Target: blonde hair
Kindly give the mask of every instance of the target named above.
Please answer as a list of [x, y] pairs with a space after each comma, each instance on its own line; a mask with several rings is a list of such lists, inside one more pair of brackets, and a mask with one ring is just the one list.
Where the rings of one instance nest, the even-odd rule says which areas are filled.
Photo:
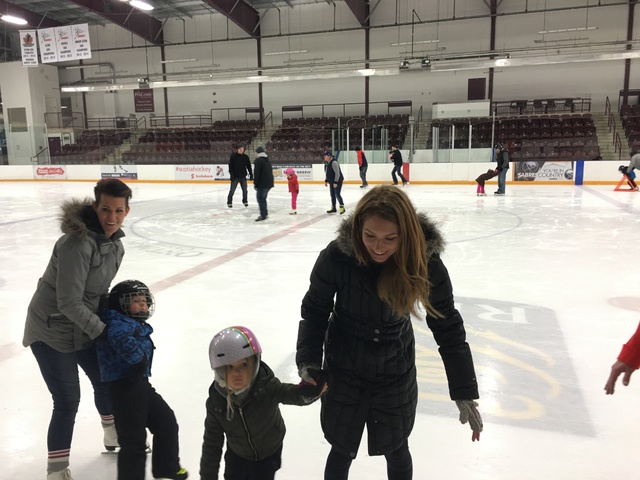
[[378, 279], [377, 292], [380, 299], [389, 304], [393, 311], [400, 315], [412, 314], [417, 317], [417, 303], [422, 304], [428, 313], [438, 317], [443, 316], [432, 307], [429, 301], [430, 287], [428, 278], [427, 253], [425, 234], [413, 204], [405, 193], [397, 187], [390, 185], [381, 185], [369, 190], [362, 198], [357, 205], [352, 218], [351, 237], [352, 246], [358, 263], [366, 265], [374, 263], [369, 254], [362, 240], [363, 223], [369, 218], [376, 216], [393, 223], [398, 226], [399, 236], [398, 248], [385, 265]]

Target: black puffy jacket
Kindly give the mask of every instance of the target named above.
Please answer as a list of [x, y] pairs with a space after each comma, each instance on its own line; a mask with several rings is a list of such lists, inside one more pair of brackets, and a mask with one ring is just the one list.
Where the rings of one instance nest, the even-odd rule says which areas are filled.
[[[302, 302], [296, 357], [297, 364], [323, 365], [329, 374], [328, 391], [322, 398], [321, 422], [325, 438], [344, 455], [355, 458], [365, 425], [367, 425], [369, 455], [383, 455], [397, 450], [409, 435], [414, 425], [418, 393], [415, 360], [415, 339], [410, 317], [397, 315], [376, 295], [376, 283], [379, 269], [374, 266], [358, 265], [352, 250], [350, 236], [351, 220], [347, 219], [340, 227], [338, 238], [330, 243], [320, 254], [311, 274], [310, 287]], [[439, 256], [445, 244], [435, 224], [421, 214], [421, 221], [427, 242], [428, 269], [431, 286], [430, 301], [435, 309], [445, 316], [441, 319], [427, 315], [427, 323], [438, 345], [448, 379], [450, 396], [453, 400], [478, 398], [477, 383], [471, 354], [461, 316], [455, 308], [451, 284], [447, 270]]]
[[248, 394], [241, 405], [234, 405], [234, 414], [231, 420], [227, 420], [227, 399], [215, 382], [210, 386], [206, 407], [205, 429], [200, 467], [200, 480], [217, 480], [224, 443], [226, 437], [227, 447], [237, 455], [249, 461], [259, 461], [272, 455], [282, 446], [286, 430], [283, 418], [280, 411], [279, 403], [301, 406], [309, 404], [309, 400], [301, 395], [297, 385], [280, 382], [271, 369], [262, 361], [259, 370]]

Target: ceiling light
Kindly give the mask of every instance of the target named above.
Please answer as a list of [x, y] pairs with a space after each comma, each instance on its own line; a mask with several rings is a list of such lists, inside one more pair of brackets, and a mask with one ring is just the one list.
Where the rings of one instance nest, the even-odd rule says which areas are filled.
[[543, 34], [541, 35], [548, 34], [565, 33], [572, 32], [585, 31], [592, 30], [596, 30], [600, 27], [579, 27], [577, 28], [571, 28], [552, 30], [547, 30], [539, 31], [538, 34]]
[[141, 10], [147, 10], [145, 11], [153, 10], [154, 8], [151, 4], [146, 1], [142, 0], [130, 0], [129, 3], [131, 6], [137, 8]]
[[[222, 85], [278, 82], [303, 81], [369, 76], [379, 76], [398, 75], [400, 71], [396, 68], [388, 68], [386, 69], [367, 69], [340, 71], [335, 71], [323, 73], [278, 75], [254, 75], [243, 77], [222, 77], [194, 80], [165, 81], [149, 82], [148, 87], [153, 88], [188, 87], [195, 87], [213, 85]], [[132, 83], [130, 84], [89, 84], [66, 86], [61, 87], [61, 92], [97, 92], [140, 89], [140, 83]]]
[[431, 60], [427, 57], [421, 59], [421, 66], [424, 68], [426, 68], [430, 67], [431, 64]]
[[575, 37], [577, 38], [564, 39], [548, 40], [544, 40], [538, 39], [534, 40], [534, 43], [549, 44], [569, 43], [589, 40], [589, 37]]
[[408, 69], [409, 67], [409, 61], [406, 59], [404, 59], [404, 60], [400, 62], [399, 68], [402, 69]]
[[397, 42], [389, 44], [392, 46], [402, 46], [406, 45], [425, 44], [434, 43], [438, 43], [441, 41], [438, 39], [434, 40], [417, 41], [413, 42]]
[[26, 25], [28, 22], [24, 19], [16, 16], [10, 15], [1, 15], [0, 19], [6, 22], [21, 25]]
[[263, 54], [266, 56], [282, 55], [299, 54], [304, 53], [308, 53], [308, 50], [293, 50], [291, 51], [271, 52]]
[[189, 58], [191, 59], [182, 59], [168, 60], [164, 60], [158, 62], [161, 64], [175, 63], [188, 62], [194, 62], [198, 60], [194, 58]]

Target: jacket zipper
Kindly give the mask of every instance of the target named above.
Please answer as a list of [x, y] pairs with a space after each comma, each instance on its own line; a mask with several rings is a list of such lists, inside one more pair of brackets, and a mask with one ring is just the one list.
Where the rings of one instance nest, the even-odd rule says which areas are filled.
[[243, 412], [242, 408], [238, 408], [242, 420], [243, 426], [245, 430], [247, 437], [248, 443], [254, 454], [254, 461], [258, 461], [258, 454], [252, 443], [251, 439], [251, 435], [247, 426]]

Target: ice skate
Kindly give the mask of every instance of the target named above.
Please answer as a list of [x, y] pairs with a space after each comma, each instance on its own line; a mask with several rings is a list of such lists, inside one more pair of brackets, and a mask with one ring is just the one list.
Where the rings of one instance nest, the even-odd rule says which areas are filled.
[[296, 215], [297, 213], [297, 211], [295, 210], [293, 210], [288, 213], [291, 215]]
[[49, 473], [47, 476], [47, 480], [73, 480], [69, 468], [65, 468], [64, 470], [56, 471], [58, 472]]
[[103, 442], [106, 452], [104, 453], [115, 453], [119, 446], [115, 425], [112, 423], [107, 425], [103, 425], [103, 431], [104, 435], [103, 438]]
[[341, 215], [345, 213], [345, 211], [346, 211], [344, 206], [342, 205], [340, 205], [339, 210], [339, 212]]
[[[108, 455], [117, 455], [120, 446], [117, 438], [117, 434], [116, 429], [114, 424], [110, 424], [112, 425], [103, 426], [104, 436], [104, 441], [105, 451], [101, 453]], [[145, 451], [148, 455], [152, 451], [149, 443], [146, 441], [145, 447]]]
[[327, 213], [336, 213], [337, 211], [336, 207], [334, 206], [332, 206], [331, 209], [327, 210]]

